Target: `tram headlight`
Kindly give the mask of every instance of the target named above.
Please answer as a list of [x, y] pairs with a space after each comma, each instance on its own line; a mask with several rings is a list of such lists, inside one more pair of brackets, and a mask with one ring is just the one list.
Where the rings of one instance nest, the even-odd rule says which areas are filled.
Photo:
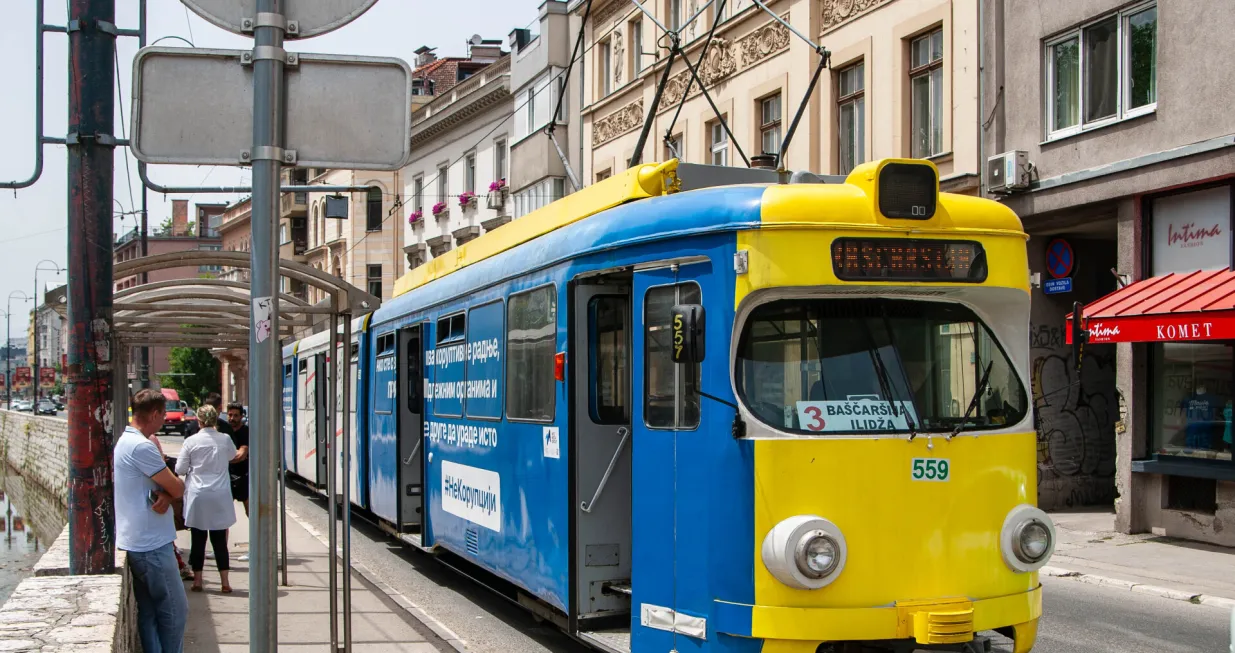
[[1022, 572], [1036, 571], [1044, 565], [1053, 551], [1056, 539], [1054, 525], [1046, 513], [1035, 507], [1027, 505], [1020, 505], [1011, 511], [1005, 520], [1001, 534], [1001, 549], [1005, 563], [1015, 571]]
[[765, 566], [773, 576], [786, 585], [801, 589], [816, 589], [824, 587], [836, 579], [843, 569], [847, 552], [844, 536], [832, 522], [814, 515], [799, 515], [784, 520], [770, 530], [764, 540], [761, 553]]

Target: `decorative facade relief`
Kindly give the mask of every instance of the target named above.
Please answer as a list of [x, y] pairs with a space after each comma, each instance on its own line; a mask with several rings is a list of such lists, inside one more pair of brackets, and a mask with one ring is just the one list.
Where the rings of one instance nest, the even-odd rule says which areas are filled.
[[730, 41], [722, 38], [713, 38], [705, 59], [699, 67], [698, 72], [700, 78], [705, 85], [709, 87], [737, 72], [737, 62]]
[[840, 23], [846, 21], [889, 1], [890, 0], [824, 0], [823, 4], [821, 29], [826, 30]]
[[596, 10], [592, 17], [592, 22], [594, 34], [601, 34], [608, 29], [610, 20], [619, 14], [628, 11], [632, 6], [631, 0], [615, 0], [603, 6]]
[[640, 99], [594, 122], [593, 126], [592, 143], [593, 147], [601, 145], [641, 126], [644, 120], [643, 109], [643, 100]]
[[662, 95], [661, 106], [661, 111], [663, 111], [668, 107], [674, 106], [681, 101], [686, 90], [690, 74], [689, 70], [684, 70], [668, 78]]
[[[790, 39], [790, 32], [786, 26], [776, 21], [772, 21], [753, 31], [738, 41], [738, 47], [741, 52], [743, 67], [749, 67], [789, 47]], [[789, 22], [789, 13], [781, 17], [785, 22]], [[865, 2], [868, 0], [852, 0], [852, 2]]]

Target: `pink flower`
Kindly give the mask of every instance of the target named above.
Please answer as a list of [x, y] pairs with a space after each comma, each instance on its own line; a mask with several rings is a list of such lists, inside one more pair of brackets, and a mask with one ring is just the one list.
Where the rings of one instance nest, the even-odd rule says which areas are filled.
[[442, 201], [438, 201], [432, 208], [432, 212], [435, 217], [446, 211], [448, 205]]
[[506, 179], [500, 179], [490, 183], [489, 187], [489, 191], [492, 192], [498, 191], [506, 187]]
[[474, 192], [470, 191], [466, 191], [458, 196], [460, 207], [466, 208], [469, 204], [476, 196]]
[[409, 226], [421, 221], [423, 217], [423, 210], [416, 210], [409, 214], [408, 219]]

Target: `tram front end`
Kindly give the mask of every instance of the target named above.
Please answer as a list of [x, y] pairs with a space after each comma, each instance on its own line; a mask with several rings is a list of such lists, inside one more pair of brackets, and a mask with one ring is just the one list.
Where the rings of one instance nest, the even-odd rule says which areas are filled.
[[732, 344], [733, 388], [753, 453], [754, 535], [751, 545], [754, 593], [745, 637], [763, 640], [762, 651], [977, 650], [983, 631], [998, 631], [1014, 639], [1017, 653], [1032, 650], [1042, 607], [1038, 570], [1053, 552], [1056, 531], [1049, 517], [1036, 507], [1036, 443], [1028, 385], [1029, 296], [1026, 237], [1015, 214], [994, 201], [938, 193], [938, 171], [927, 162], [886, 160], [858, 167], [842, 185], [789, 184], [769, 187], [763, 197], [761, 229], [739, 232], [737, 247], [747, 266], [737, 277], [736, 317]]

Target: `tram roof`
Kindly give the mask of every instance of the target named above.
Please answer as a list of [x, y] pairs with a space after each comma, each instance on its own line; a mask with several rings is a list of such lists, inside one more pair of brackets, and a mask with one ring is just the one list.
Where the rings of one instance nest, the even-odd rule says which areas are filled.
[[[711, 167], [671, 162], [641, 165], [580, 190], [463, 245], [407, 273], [396, 282], [393, 298], [374, 319], [390, 313], [401, 314], [414, 306], [426, 306], [534, 269], [575, 257], [650, 240], [680, 237], [703, 232], [730, 231], [764, 228], [827, 227], [840, 229], [891, 228], [905, 234], [907, 220], [891, 220], [880, 215], [873, 201], [877, 175], [884, 164], [898, 160], [873, 161], [857, 167], [841, 184], [839, 177], [815, 178], [829, 183], [775, 183], [776, 172], [764, 170], [734, 171], [765, 183], [735, 183], [743, 178], [726, 172], [720, 183], [699, 183], [697, 177]], [[987, 199], [940, 193], [937, 213], [931, 220], [912, 224], [914, 232], [960, 235], [999, 234], [1025, 236], [1019, 217], [1004, 205]], [[934, 165], [924, 161], [910, 161], [918, 165]]]

